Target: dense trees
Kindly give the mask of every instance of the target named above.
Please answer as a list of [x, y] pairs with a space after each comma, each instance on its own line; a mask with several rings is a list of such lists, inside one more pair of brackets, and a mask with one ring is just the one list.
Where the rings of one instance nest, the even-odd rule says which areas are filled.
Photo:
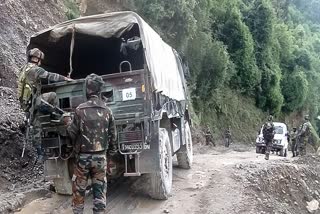
[[315, 116], [318, 112], [319, 101], [318, 88], [320, 73], [320, 0], [180, 0], [135, 0], [134, 5], [137, 11], [152, 24], [161, 35], [184, 56], [188, 59], [192, 75], [191, 85], [193, 90], [192, 94], [197, 107], [205, 104], [204, 100], [211, 99], [210, 103], [214, 103], [216, 91], [226, 87], [241, 93], [245, 96], [254, 98], [258, 107], [267, 112], [278, 114], [283, 111], [287, 113], [300, 110], [308, 111]]

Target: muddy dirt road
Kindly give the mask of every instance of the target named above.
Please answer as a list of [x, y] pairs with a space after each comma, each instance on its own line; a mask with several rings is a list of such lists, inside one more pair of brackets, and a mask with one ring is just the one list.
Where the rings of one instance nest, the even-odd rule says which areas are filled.
[[[255, 154], [254, 150], [246, 151], [227, 150], [223, 148], [206, 151], [206, 148], [202, 148], [195, 152], [193, 170], [185, 170], [174, 168], [173, 193], [169, 200], [165, 201], [158, 201], [149, 199], [148, 197], [131, 188], [132, 185], [137, 186], [140, 182], [129, 180], [124, 181], [108, 193], [108, 213], [117, 214], [146, 213], [150, 214], [163, 213], [257, 213], [256, 206], [256, 200], [252, 194], [248, 194], [246, 190], [246, 183], [237, 177], [241, 174], [238, 169], [244, 164], [252, 164], [262, 166], [268, 163], [264, 160], [264, 156]], [[67, 214], [72, 212], [70, 205], [71, 201], [70, 197], [65, 197], [53, 194], [51, 198], [41, 198], [31, 202], [21, 209], [20, 214], [33, 214], [56, 213]], [[86, 202], [86, 213], [92, 213], [90, 195]], [[282, 161], [284, 158], [273, 155], [270, 162]]]

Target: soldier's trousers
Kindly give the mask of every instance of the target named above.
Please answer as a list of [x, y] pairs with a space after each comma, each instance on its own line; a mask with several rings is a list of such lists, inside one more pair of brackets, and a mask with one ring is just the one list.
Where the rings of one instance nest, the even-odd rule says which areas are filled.
[[271, 149], [272, 145], [272, 139], [270, 140], [265, 139], [266, 149], [265, 153], [268, 154], [270, 154]]
[[225, 140], [225, 147], [229, 147], [230, 145], [231, 139], [228, 137], [226, 137]]
[[72, 179], [73, 183], [73, 201], [72, 199], [73, 212], [76, 214], [82, 214], [84, 209], [84, 205], [85, 193], [89, 177], [91, 177], [92, 182], [93, 204], [93, 213], [96, 214], [100, 213], [104, 213], [106, 206], [107, 179], [106, 178], [106, 168], [107, 164], [105, 151], [102, 153], [94, 153], [86, 154], [80, 153], [75, 169], [74, 174]]
[[299, 142], [299, 149], [298, 147], [299, 151], [299, 153], [302, 157], [302, 155], [306, 155], [306, 147], [308, 139], [307, 137], [300, 137]]
[[291, 152], [292, 150], [293, 157], [297, 156], [297, 141], [296, 143], [297, 140], [296, 139], [292, 139], [291, 144], [292, 142], [291, 148]]

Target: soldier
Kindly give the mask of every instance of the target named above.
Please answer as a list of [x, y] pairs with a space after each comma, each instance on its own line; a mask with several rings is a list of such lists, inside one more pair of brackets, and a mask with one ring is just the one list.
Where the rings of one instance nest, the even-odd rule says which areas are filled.
[[206, 141], [206, 145], [211, 145], [215, 146], [215, 143], [213, 141], [211, 132], [209, 126], [206, 126], [205, 135]]
[[52, 105], [57, 105], [58, 101], [54, 92], [46, 93], [41, 95], [41, 81], [46, 80], [49, 82], [53, 82], [66, 81], [70, 79], [61, 75], [49, 72], [40, 67], [41, 63], [44, 58], [44, 53], [37, 48], [29, 50], [27, 54], [28, 58], [28, 62], [21, 70], [18, 79], [18, 98], [20, 102], [21, 108], [25, 111], [26, 115], [26, 120], [29, 120], [28, 125], [32, 127], [31, 133], [32, 137], [32, 141], [37, 151], [38, 157], [40, 159], [42, 159], [41, 143], [40, 141], [41, 127], [40, 122], [38, 118], [41, 114], [43, 107], [41, 104], [41, 98]]
[[94, 74], [87, 76], [85, 81], [86, 87], [86, 94], [88, 101], [79, 105], [76, 109], [72, 123], [70, 120], [67, 130], [68, 134], [72, 140], [77, 154], [77, 162], [72, 180], [73, 182], [73, 199], [72, 203], [73, 207], [73, 212], [77, 214], [83, 213], [85, 193], [88, 181], [88, 177], [90, 176], [92, 180], [93, 196], [93, 213], [104, 213], [106, 206], [106, 193], [107, 189], [106, 170], [106, 152], [108, 148], [114, 153], [117, 153], [116, 138], [116, 132], [113, 115], [111, 111], [101, 99], [101, 90], [104, 83], [101, 77]]
[[226, 128], [225, 135], [225, 146], [228, 147], [229, 147], [229, 146], [231, 142], [231, 132], [230, 125], [227, 130]]
[[269, 115], [268, 120], [263, 126], [263, 136], [266, 146], [265, 159], [268, 160], [269, 160], [269, 156], [275, 132], [275, 128], [273, 122], [272, 123], [273, 117], [272, 115]]
[[303, 118], [305, 119], [298, 134], [299, 140], [299, 145], [298, 147], [300, 156], [301, 155], [305, 155], [306, 153], [306, 147], [307, 143], [309, 140], [310, 135], [312, 126], [309, 120], [309, 116], [307, 115]]
[[297, 129], [298, 128], [294, 127], [290, 134], [291, 148], [293, 157], [296, 157], [297, 155], [297, 141], [296, 143], [297, 139]]

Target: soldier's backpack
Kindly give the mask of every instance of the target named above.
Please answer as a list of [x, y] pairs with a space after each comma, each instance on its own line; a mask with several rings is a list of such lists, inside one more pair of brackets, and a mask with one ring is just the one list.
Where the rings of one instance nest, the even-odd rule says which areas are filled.
[[30, 64], [28, 64], [22, 68], [19, 74], [18, 81], [18, 89], [17, 94], [18, 92], [18, 98], [20, 102], [21, 108], [25, 111], [27, 111], [29, 108], [31, 104], [32, 89], [31, 85], [28, 84], [26, 80], [26, 76], [28, 72], [34, 65]]
[[269, 122], [265, 123], [265, 124], [262, 131], [263, 131], [263, 137], [266, 139], [272, 139], [274, 136], [274, 127], [272, 123]]
[[305, 122], [302, 127], [302, 131], [301, 136], [304, 137], [309, 136], [311, 132], [310, 127], [311, 126], [309, 122]]

